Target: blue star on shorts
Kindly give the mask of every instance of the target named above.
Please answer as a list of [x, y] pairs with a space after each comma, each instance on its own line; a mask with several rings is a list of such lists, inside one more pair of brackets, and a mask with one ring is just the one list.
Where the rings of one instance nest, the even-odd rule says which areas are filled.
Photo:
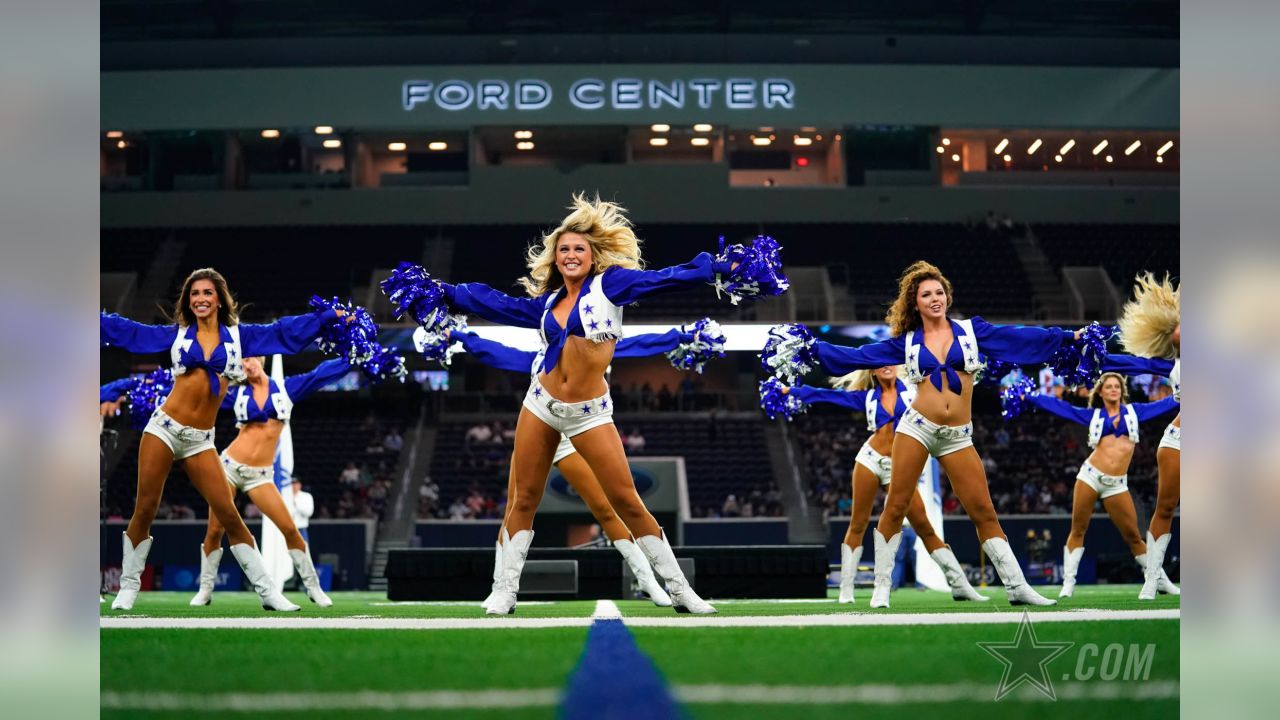
[[589, 404], [582, 406], [582, 410], [583, 414], [588, 414], [591, 412], [591, 408]]

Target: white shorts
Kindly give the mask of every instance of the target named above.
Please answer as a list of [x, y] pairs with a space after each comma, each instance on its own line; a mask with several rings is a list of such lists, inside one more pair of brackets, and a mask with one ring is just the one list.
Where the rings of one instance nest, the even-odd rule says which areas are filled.
[[959, 451], [972, 446], [972, 422], [962, 426], [947, 426], [939, 425], [927, 419], [913, 408], [909, 408], [897, 425], [896, 433], [904, 434], [920, 442], [933, 457], [939, 457]]
[[156, 408], [143, 432], [158, 438], [172, 451], [174, 460], [181, 460], [195, 455], [207, 450], [216, 450], [214, 443], [214, 428], [201, 429], [185, 426], [175, 421], [161, 410]]
[[226, 477], [229, 483], [241, 492], [245, 492], [264, 485], [275, 483], [275, 477], [274, 466], [257, 467], [246, 465], [231, 458], [225, 450], [220, 456]]
[[553, 465], [557, 464], [566, 458], [577, 452], [568, 436], [562, 434], [561, 438], [553, 459]]
[[1111, 476], [1103, 473], [1086, 460], [1080, 469], [1076, 479], [1092, 488], [1103, 499], [1123, 493], [1128, 492], [1127, 481], [1127, 475]]
[[613, 404], [609, 393], [595, 399], [573, 403], [565, 403], [555, 399], [535, 379], [531, 384], [522, 405], [545, 423], [563, 435], [559, 451], [565, 447], [564, 439], [569, 438], [603, 425], [612, 424]]
[[873, 449], [868, 441], [863, 444], [856, 457], [855, 462], [871, 471], [879, 480], [881, 486], [886, 486], [890, 484], [891, 476], [891, 458], [883, 455]]
[[1167, 427], [1158, 446], [1160, 448], [1170, 448], [1180, 452], [1180, 426], [1170, 424]]

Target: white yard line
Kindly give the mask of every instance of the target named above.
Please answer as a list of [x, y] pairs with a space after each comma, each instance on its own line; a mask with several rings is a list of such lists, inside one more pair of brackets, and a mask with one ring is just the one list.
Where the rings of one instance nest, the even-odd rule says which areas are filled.
[[[679, 702], [693, 704], [777, 704], [794, 705], [947, 703], [963, 701], [974, 702], [993, 702], [998, 683], [992, 682], [913, 685], [876, 684], [835, 686], [704, 685], [677, 685], [672, 688]], [[1175, 681], [1137, 681], [1124, 683], [1054, 683], [1058, 700], [1174, 699], [1179, 697], [1179, 683]], [[1050, 701], [1048, 697], [1029, 685], [1010, 692], [1007, 701]]]
[[604, 599], [598, 600], [593, 615], [593, 619], [621, 619], [622, 615], [620, 610], [616, 603], [610, 600]]
[[[369, 630], [434, 630], [583, 627], [593, 623], [593, 617], [525, 618], [514, 616], [461, 618], [330, 618], [271, 616], [235, 618], [209, 618], [203, 617], [167, 618], [124, 616], [105, 616], [100, 618], [100, 628], [107, 629], [162, 628], [167, 629], [344, 629]], [[745, 617], [676, 615], [645, 617], [623, 617], [629, 627], [838, 627], [993, 624], [1017, 624], [1023, 616], [1019, 610], [993, 612], [943, 613], [905, 613], [901, 614], [862, 612], [802, 615], [756, 616]], [[1155, 610], [1072, 610], [1031, 613], [1033, 623], [1054, 622], [1176, 620], [1180, 618], [1180, 609]], [[594, 617], [618, 617], [618, 606], [611, 601], [598, 601]]]

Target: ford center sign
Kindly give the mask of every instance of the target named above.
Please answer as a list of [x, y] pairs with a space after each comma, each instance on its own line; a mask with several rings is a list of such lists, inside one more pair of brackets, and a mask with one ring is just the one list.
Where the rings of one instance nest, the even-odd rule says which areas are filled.
[[402, 87], [402, 108], [410, 112], [423, 105], [449, 111], [472, 109], [483, 111], [533, 111], [548, 108], [562, 96], [574, 107], [586, 111], [606, 108], [616, 110], [659, 110], [665, 108], [722, 108], [732, 110], [773, 109], [795, 109], [795, 86], [791, 80], [778, 78], [698, 78], [665, 80], [633, 78], [618, 78], [607, 81], [594, 78], [581, 78], [558, 90], [549, 82], [539, 79], [465, 81], [456, 79], [405, 81]]

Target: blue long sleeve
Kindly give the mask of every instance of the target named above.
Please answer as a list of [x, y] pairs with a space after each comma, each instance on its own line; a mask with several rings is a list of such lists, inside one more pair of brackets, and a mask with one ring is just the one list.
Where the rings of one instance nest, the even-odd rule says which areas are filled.
[[100, 403], [113, 402], [117, 400], [122, 396], [126, 395], [132, 384], [133, 378], [125, 377], [100, 386]]
[[1048, 362], [1062, 345], [1074, 341], [1074, 332], [1055, 327], [1046, 328], [1010, 325], [994, 325], [977, 316], [972, 319], [975, 336], [983, 353], [995, 359], [1020, 364], [1037, 364]]
[[647, 295], [669, 290], [678, 290], [702, 284], [714, 284], [716, 272], [728, 272], [729, 264], [718, 267], [712, 255], [704, 252], [698, 255], [688, 263], [655, 271], [628, 269], [615, 266], [604, 271], [601, 279], [603, 292], [608, 299], [617, 305], [625, 306]]
[[306, 314], [284, 317], [270, 324], [239, 324], [242, 352], [245, 357], [275, 354], [296, 354], [307, 348], [318, 338], [325, 323], [332, 321], [338, 317], [333, 310], [322, 310]]
[[113, 346], [137, 353], [157, 353], [169, 350], [179, 330], [177, 324], [163, 325], [149, 325], [137, 322], [113, 313], [109, 314], [104, 312], [100, 316], [100, 346]]
[[1169, 397], [1159, 401], [1146, 403], [1134, 403], [1130, 405], [1134, 410], [1140, 422], [1144, 421], [1180, 410], [1180, 405], [1174, 397]]
[[614, 357], [648, 357], [661, 354], [674, 349], [682, 342], [682, 335], [678, 329], [673, 329], [665, 333], [643, 334], [625, 338], [616, 343]]
[[522, 351], [495, 341], [485, 339], [472, 332], [454, 332], [450, 339], [460, 341], [467, 352], [485, 365], [498, 369], [525, 373], [529, 373], [537, 353], [530, 351]]
[[866, 396], [868, 391], [864, 390], [856, 391], [848, 391], [836, 389], [817, 388], [803, 385], [797, 385], [791, 388], [790, 393], [805, 404], [824, 403], [839, 405], [857, 411], [865, 411]]
[[904, 363], [905, 347], [905, 339], [900, 336], [890, 340], [853, 347], [835, 345], [822, 341], [814, 341], [814, 349], [821, 368], [830, 375], [842, 375], [860, 369], [872, 369]]
[[292, 401], [296, 402], [310, 395], [320, 388], [325, 386], [345, 376], [352, 368], [346, 359], [338, 358], [325, 361], [309, 372], [297, 375], [286, 377], [284, 382], [286, 392]]
[[1103, 360], [1101, 368], [1102, 372], [1116, 372], [1125, 375], [1150, 374], [1168, 378], [1174, 366], [1174, 362], [1163, 358], [1151, 358], [1122, 354], [1108, 354]]
[[448, 303], [458, 310], [475, 315], [490, 321], [513, 327], [539, 328], [546, 301], [546, 297], [532, 298], [522, 298], [510, 296], [482, 283], [467, 283], [454, 285], [442, 283]]
[[1090, 424], [1094, 413], [1094, 409], [1078, 407], [1056, 397], [1035, 394], [1027, 396], [1028, 401], [1038, 408], [1071, 422], [1086, 426]]

